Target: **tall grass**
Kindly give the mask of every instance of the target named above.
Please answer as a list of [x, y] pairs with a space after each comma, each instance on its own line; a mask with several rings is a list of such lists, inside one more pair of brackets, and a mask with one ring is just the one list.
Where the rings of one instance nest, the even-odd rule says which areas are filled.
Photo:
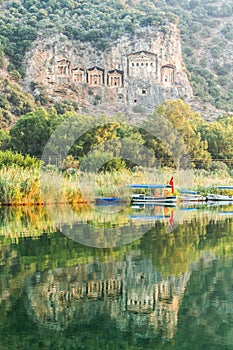
[[40, 203], [40, 193], [38, 180], [39, 170], [37, 169], [25, 169], [15, 165], [10, 167], [4, 167], [0, 169], [0, 203], [5, 204], [9, 204], [13, 205], [20, 204], [36, 204]]
[[70, 203], [91, 202], [96, 197], [119, 197], [125, 200], [129, 200], [130, 196], [130, 192], [128, 185], [132, 183], [168, 183], [171, 176], [174, 175], [175, 185], [175, 189], [177, 187], [204, 191], [218, 185], [233, 185], [233, 177], [226, 173], [218, 172], [196, 171], [190, 172], [183, 170], [178, 172], [168, 168], [133, 172], [126, 170], [120, 172], [102, 173], [97, 174], [93, 173], [83, 173], [79, 171], [75, 171], [71, 174], [62, 172], [56, 169], [52, 169], [44, 172], [38, 168], [26, 168], [16, 165], [0, 167], [0, 204], [11, 205], [21, 205], [52, 204], [69, 202]]

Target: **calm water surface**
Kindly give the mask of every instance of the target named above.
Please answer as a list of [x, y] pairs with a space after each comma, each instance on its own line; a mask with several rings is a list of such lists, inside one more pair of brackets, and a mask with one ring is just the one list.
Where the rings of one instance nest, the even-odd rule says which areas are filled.
[[[56, 219], [43, 208], [0, 208], [0, 350], [11, 349], [44, 349], [68, 350], [79, 349], [117, 349], [167, 349], [227, 350], [233, 349], [233, 207], [228, 206], [201, 206], [197, 208], [151, 208], [127, 208], [123, 210], [93, 210], [83, 207], [74, 208], [77, 215], [76, 223], [70, 220], [69, 211], [61, 207], [52, 209]], [[101, 248], [95, 246], [106, 246]]]

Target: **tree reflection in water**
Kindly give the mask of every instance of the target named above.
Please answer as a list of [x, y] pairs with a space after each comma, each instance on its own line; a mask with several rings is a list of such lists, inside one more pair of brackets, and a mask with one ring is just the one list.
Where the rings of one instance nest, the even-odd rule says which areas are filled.
[[[154, 348], [165, 349], [190, 349], [191, 345], [195, 349], [207, 348], [220, 349], [222, 344], [229, 350], [232, 339], [231, 324], [232, 316], [232, 233], [233, 223], [231, 207], [205, 208], [190, 211], [181, 224], [171, 233], [164, 229], [169, 223], [165, 220], [155, 220], [149, 231], [143, 236], [127, 245], [109, 249], [98, 249], [85, 246], [71, 240], [55, 229], [43, 208], [23, 208], [19, 209], [7, 208], [1, 210], [0, 239], [1, 247], [0, 292], [0, 315], [1, 349], [9, 348], [14, 349], [71, 349], [75, 348], [80, 349], [148, 349]], [[127, 211], [125, 215], [117, 213], [115, 225], [137, 229], [144, 222], [132, 219], [130, 215], [135, 213]], [[92, 221], [92, 225], [110, 227], [110, 221], [100, 219], [87, 211], [83, 207], [78, 210], [81, 222]]]

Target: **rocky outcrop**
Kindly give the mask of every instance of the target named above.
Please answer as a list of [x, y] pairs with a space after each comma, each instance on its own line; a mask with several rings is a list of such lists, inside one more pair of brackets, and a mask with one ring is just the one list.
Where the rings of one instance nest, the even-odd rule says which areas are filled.
[[24, 81], [24, 85], [29, 91], [30, 83], [34, 82], [44, 87], [49, 95], [57, 100], [67, 99], [77, 101], [80, 106], [97, 105], [104, 103], [112, 105], [116, 104], [136, 108], [140, 106], [151, 108], [161, 103], [166, 99], [188, 98], [192, 96], [192, 90], [187, 76], [182, 58], [181, 47], [179, 32], [175, 25], [171, 24], [163, 30], [152, 27], [142, 28], [133, 34], [126, 34], [110, 45], [109, 49], [102, 51], [95, 48], [88, 43], [72, 42], [62, 35], [53, 36], [36, 42], [25, 58], [26, 74]]

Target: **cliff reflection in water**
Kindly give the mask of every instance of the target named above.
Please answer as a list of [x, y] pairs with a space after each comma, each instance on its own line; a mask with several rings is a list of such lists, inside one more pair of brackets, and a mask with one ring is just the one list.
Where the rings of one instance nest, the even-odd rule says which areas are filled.
[[[192, 210], [185, 210], [186, 215], [178, 216], [182, 222], [173, 232], [167, 230], [176, 214], [176, 208], [168, 208], [162, 213], [147, 207], [146, 211], [128, 208], [113, 213], [97, 211], [84, 207], [75, 208], [82, 226], [85, 232], [85, 223], [98, 228], [98, 232], [104, 236], [113, 227], [118, 228], [116, 242], [120, 241], [124, 231], [128, 237], [132, 237], [131, 230], [140, 232], [140, 227], [147, 224], [148, 216], [153, 216], [150, 221], [150, 230], [128, 244], [112, 248], [98, 249], [82, 245], [70, 239], [55, 229], [55, 225], [43, 208], [9, 208], [1, 209], [0, 240], [1, 247], [0, 276], [0, 315], [1, 348], [9, 347], [9, 335], [13, 343], [10, 349], [29, 349], [32, 341], [36, 344], [40, 341], [44, 348], [64, 349], [63, 343], [72, 337], [73, 345], [91, 349], [103, 349], [103, 342], [113, 342], [116, 349], [153, 348], [153, 344], [159, 344], [167, 349], [179, 348], [178, 344], [185, 341], [190, 346], [185, 330], [199, 337], [198, 331], [192, 329], [192, 325], [187, 326], [188, 318], [194, 313], [195, 324], [205, 324], [206, 312], [213, 312], [213, 308], [207, 307], [208, 301], [201, 300], [204, 294], [207, 299], [214, 296], [209, 291], [211, 283], [228, 278], [221, 271], [224, 267], [216, 269], [216, 265], [230, 264], [232, 257], [232, 234], [233, 222], [232, 207], [205, 207]], [[73, 222], [68, 222], [69, 218], [65, 209], [60, 207], [52, 210], [57, 216], [57, 225], [61, 222], [76, 228]], [[219, 297], [209, 304], [217, 308], [221, 303], [221, 297], [231, 306], [229, 290], [226, 283], [224, 290], [227, 294]], [[216, 313], [224, 328], [225, 316], [229, 318], [229, 308], [226, 306]], [[204, 280], [198, 277], [207, 269], [211, 270], [210, 279]], [[221, 334], [217, 336], [215, 342], [222, 342]], [[213, 334], [216, 324], [211, 324]], [[23, 342], [20, 336], [23, 331], [24, 337]], [[197, 313], [203, 318], [198, 321]], [[56, 336], [51, 338], [49, 331]], [[218, 292], [223, 290], [220, 285]]]
[[89, 323], [94, 319], [98, 320], [102, 316], [107, 316], [114, 320], [118, 328], [123, 330], [134, 327], [136, 333], [143, 336], [152, 337], [159, 332], [164, 338], [168, 339], [173, 337], [176, 325], [179, 305], [189, 276], [189, 271], [177, 277], [172, 276], [162, 276], [160, 272], [154, 270], [151, 260], [143, 259], [139, 254], [134, 255], [124, 259], [124, 261], [86, 264], [68, 268], [62, 268], [37, 275], [31, 281], [27, 281], [28, 311], [34, 321], [44, 327], [60, 330], [66, 328], [72, 323]]

